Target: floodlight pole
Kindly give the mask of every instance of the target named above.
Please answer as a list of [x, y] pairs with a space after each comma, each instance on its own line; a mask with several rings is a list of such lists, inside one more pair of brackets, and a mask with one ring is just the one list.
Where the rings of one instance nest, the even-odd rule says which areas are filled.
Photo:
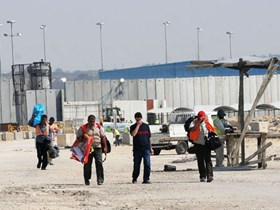
[[165, 45], [165, 61], [167, 65], [168, 62], [167, 47], [167, 26], [171, 23], [169, 21], [165, 21], [164, 23], [163, 21], [164, 27], [164, 31]]

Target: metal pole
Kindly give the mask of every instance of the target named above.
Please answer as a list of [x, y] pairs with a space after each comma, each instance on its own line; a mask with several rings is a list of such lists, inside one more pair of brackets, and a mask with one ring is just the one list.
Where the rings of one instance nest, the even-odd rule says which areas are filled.
[[233, 32], [228, 31], [228, 32], [225, 33], [229, 35], [229, 44], [230, 56], [230, 60], [232, 57], [232, 45], [231, 47], [232, 43], [231, 45], [231, 39]]
[[46, 46], [45, 33], [46, 25], [41, 25], [41, 27], [40, 27], [43, 31], [43, 37], [44, 51], [44, 62], [46, 62]]
[[230, 59], [232, 59], [232, 53], [231, 40], [231, 32], [229, 35], [229, 39], [230, 53]]
[[101, 70], [105, 69], [104, 68], [103, 63], [103, 53], [102, 38], [102, 25], [105, 23], [101, 22], [96, 24], [99, 25], [100, 31], [100, 44], [101, 58]]
[[9, 35], [11, 38], [11, 46], [12, 50], [11, 48], [12, 54], [12, 65], [14, 65], [14, 48], [13, 37], [16, 36], [21, 36], [20, 32], [19, 34], [18, 32], [15, 36], [13, 33], [13, 25], [15, 22], [15, 20], [8, 20], [7, 23], [10, 24], [11, 24], [11, 33], [10, 35], [8, 34], [4, 34], [4, 36], [8, 37]]
[[202, 29], [198, 27], [197, 30], [197, 59], [200, 60], [200, 43], [199, 40], [200, 42], [199, 38], [199, 34], [201, 30], [202, 32]]
[[171, 23], [167, 21], [163, 23], [164, 25], [164, 31], [165, 45], [165, 59], [166, 65], [168, 63], [168, 59], [167, 46], [167, 25], [168, 25]]
[[105, 69], [104, 68], [103, 63], [103, 53], [102, 38], [102, 26], [100, 23], [100, 43], [101, 57], [101, 70]]
[[165, 57], [166, 65], [168, 61], [167, 58], [167, 41], [166, 28], [166, 23], [164, 26], [165, 42]]
[[11, 24], [11, 43], [12, 57], [12, 65], [14, 65], [14, 51], [13, 36], [13, 22], [10, 21], [9, 23]]

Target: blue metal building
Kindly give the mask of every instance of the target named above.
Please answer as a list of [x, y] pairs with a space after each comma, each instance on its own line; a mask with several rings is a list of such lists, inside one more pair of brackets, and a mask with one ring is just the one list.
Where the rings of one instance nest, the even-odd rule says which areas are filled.
[[[122, 69], [113, 70], [99, 71], [99, 79], [103, 80], [108, 79], [118, 79], [122, 78], [127, 79], [139, 79], [160, 78], [176, 78], [195, 77], [218, 76], [239, 76], [239, 71], [227, 68], [209, 68], [193, 69], [189, 69], [186, 67], [192, 63], [189, 61], [185, 61], [183, 62], [179, 62], [164, 64], [137, 67]], [[249, 75], [262, 75], [266, 73], [266, 69], [252, 69], [249, 71]]]

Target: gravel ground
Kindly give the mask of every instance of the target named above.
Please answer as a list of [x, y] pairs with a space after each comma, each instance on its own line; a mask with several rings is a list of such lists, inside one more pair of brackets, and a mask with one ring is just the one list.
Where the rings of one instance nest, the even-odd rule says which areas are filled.
[[[83, 182], [83, 175], [82, 164], [70, 159], [70, 149], [61, 149], [59, 158], [54, 159], [54, 166], [48, 166], [46, 171], [36, 169], [36, 152], [33, 140], [27, 140], [6, 142], [0, 141], [0, 209], [34, 210], [41, 209], [143, 209], [240, 209], [279, 209], [280, 203], [279, 197], [280, 191], [280, 163], [277, 159], [280, 155], [280, 140], [272, 139], [273, 145], [267, 149], [267, 155], [276, 155], [275, 160], [268, 162], [267, 170], [257, 169], [255, 165], [248, 167], [226, 167], [214, 170], [214, 181], [210, 183], [199, 183], [197, 167], [194, 155], [177, 155], [174, 150], [164, 151], [158, 156], [152, 156], [152, 169], [151, 178], [152, 184], [148, 185], [141, 184], [141, 178], [136, 185], [131, 183], [132, 163], [132, 146], [113, 147], [104, 164], [105, 172], [105, 183], [101, 186], [97, 186], [95, 180], [95, 170], [92, 171], [94, 175], [90, 186], [85, 186]], [[246, 144], [246, 157], [256, 151], [256, 142], [250, 139]], [[163, 172], [165, 164], [170, 164], [176, 166], [176, 172]], [[142, 179], [142, 170], [140, 176]], [[179, 163], [171, 163], [174, 161]]]

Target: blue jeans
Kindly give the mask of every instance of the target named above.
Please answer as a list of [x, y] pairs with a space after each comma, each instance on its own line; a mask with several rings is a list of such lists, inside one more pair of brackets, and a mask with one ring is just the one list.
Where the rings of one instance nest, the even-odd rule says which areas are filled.
[[151, 166], [150, 155], [150, 150], [144, 149], [146, 150], [134, 151], [133, 152], [134, 160], [133, 158], [134, 163], [134, 166], [132, 176], [133, 180], [135, 180], [136, 181], [140, 173], [140, 169], [142, 158], [144, 159], [144, 170], [143, 181], [149, 181], [150, 177]]

